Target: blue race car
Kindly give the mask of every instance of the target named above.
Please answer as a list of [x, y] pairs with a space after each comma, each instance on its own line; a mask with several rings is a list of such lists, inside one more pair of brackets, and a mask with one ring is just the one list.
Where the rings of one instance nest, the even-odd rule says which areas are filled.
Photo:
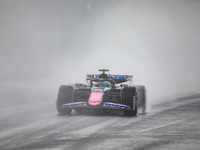
[[61, 85], [59, 89], [56, 104], [57, 109], [59, 114], [71, 114], [72, 110], [82, 111], [89, 110], [96, 111], [116, 110], [123, 111], [124, 114], [128, 116], [132, 116], [137, 114], [139, 108], [141, 108], [144, 113], [146, 109], [146, 91], [145, 86], [141, 85], [133, 86], [128, 86], [132, 81], [133, 75], [114, 75], [106, 74], [105, 72], [110, 70], [100, 69], [100, 71], [104, 72], [99, 75], [95, 74], [88, 74], [86, 80], [88, 84], [82, 84], [78, 83], [71, 85]]

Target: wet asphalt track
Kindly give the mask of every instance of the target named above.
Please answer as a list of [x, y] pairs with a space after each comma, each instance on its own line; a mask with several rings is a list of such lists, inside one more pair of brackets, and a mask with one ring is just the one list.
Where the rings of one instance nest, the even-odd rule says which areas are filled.
[[145, 115], [140, 113], [135, 117], [127, 117], [120, 114], [109, 114], [105, 115], [101, 114], [75, 114], [68, 116], [63, 116], [57, 115], [55, 108], [55, 100], [57, 91], [44, 89], [40, 90], [36, 89], [14, 90], [11, 94], [10, 90], [4, 89], [1, 92], [0, 129], [0, 150], [80, 150], [96, 150], [107, 149], [112, 150], [116, 149], [137, 150], [167, 150], [171, 149], [178, 150], [195, 150], [200, 149], [200, 96], [196, 95], [182, 98], [173, 104], [162, 105], [153, 107], [153, 111], [146, 114]]

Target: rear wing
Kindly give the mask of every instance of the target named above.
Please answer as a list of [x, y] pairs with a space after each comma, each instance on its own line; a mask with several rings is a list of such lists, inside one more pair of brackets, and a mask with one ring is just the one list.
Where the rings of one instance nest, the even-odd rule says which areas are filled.
[[[116, 84], [117, 84], [129, 81], [131, 82], [133, 77], [132, 75], [108, 75], [108, 79], [110, 79], [114, 80]], [[87, 76], [87, 80], [100, 79], [99, 76], [100, 75], [94, 74], [90, 74], [88, 75]]]

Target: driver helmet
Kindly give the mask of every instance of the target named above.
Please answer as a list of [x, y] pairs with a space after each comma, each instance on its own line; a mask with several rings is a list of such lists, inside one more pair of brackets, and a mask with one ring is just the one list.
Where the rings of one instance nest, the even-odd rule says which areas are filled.
[[100, 81], [97, 83], [102, 84], [109, 84], [109, 82], [107, 81]]

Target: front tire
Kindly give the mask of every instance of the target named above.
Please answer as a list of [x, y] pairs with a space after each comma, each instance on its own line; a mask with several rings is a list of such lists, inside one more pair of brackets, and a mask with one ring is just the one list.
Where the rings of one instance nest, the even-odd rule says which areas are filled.
[[146, 109], [146, 90], [145, 86], [142, 85], [136, 86], [138, 96], [139, 102], [138, 100], [139, 106], [142, 110], [143, 113], [145, 113]]
[[122, 103], [131, 107], [132, 110], [123, 110], [123, 113], [127, 116], [133, 116], [137, 115], [137, 111], [138, 109], [137, 104], [136, 102], [134, 106], [134, 100], [136, 100], [136, 88], [134, 87], [126, 87], [123, 89], [122, 98]]
[[69, 103], [72, 102], [73, 91], [73, 87], [71, 86], [65, 85], [61, 85], [58, 92], [56, 104], [56, 107], [59, 114], [64, 115], [71, 114], [72, 110], [72, 109], [67, 108], [63, 108], [63, 104]]

